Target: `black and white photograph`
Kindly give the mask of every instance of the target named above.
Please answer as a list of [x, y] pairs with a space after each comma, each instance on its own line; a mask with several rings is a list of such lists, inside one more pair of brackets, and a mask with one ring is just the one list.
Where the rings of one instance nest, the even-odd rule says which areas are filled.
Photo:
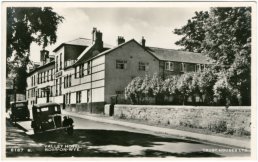
[[139, 159], [143, 158], [168, 159], [235, 159], [255, 160], [256, 156], [256, 82], [257, 65], [256, 46], [256, 2], [162, 2], [32, 2], [12, 2], [2, 2], [1, 86], [2, 146], [2, 158], [14, 160], [40, 158], [54, 159], [104, 158]]

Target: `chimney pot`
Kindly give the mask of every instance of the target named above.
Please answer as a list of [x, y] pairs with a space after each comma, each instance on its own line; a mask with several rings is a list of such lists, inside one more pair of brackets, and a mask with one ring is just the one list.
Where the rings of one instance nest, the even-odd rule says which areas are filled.
[[96, 27], [93, 27], [92, 34], [92, 45], [94, 43], [96, 39], [96, 35], [97, 29]]
[[46, 63], [48, 58], [49, 58], [49, 51], [47, 50], [41, 50], [40, 53], [40, 60], [44, 65]]
[[119, 45], [123, 43], [125, 43], [125, 41], [124, 37], [120, 36], [119, 35], [117, 40], [118, 44]]
[[142, 45], [145, 49], [145, 45], [146, 41], [144, 37], [142, 37]]

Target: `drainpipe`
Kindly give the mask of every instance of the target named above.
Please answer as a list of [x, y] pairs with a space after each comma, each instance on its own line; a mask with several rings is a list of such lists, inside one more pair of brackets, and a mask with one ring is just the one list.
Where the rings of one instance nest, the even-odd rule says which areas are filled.
[[90, 66], [91, 72], [90, 70], [91, 80], [91, 85], [90, 83], [91, 87], [91, 88], [90, 92], [91, 94], [90, 101], [90, 110], [92, 114], [92, 61], [90, 61]]

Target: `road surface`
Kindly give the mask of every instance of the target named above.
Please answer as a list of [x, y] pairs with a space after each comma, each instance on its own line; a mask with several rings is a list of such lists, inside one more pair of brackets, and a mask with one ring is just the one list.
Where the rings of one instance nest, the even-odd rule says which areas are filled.
[[[73, 117], [75, 128], [73, 136], [70, 136], [63, 132], [48, 133], [40, 135], [28, 135], [19, 128], [15, 127], [7, 120], [7, 156], [13, 157], [14, 156], [24, 156], [29, 157], [33, 156], [64, 157], [71, 157], [69, 156], [78, 157], [246, 157], [250, 156], [250, 152], [248, 150], [221, 146], [183, 139], [169, 135], [160, 134], [149, 131], [135, 129], [123, 126], [109, 124]], [[22, 124], [28, 127], [31, 125], [29, 121]], [[19, 148], [23, 150], [16, 150]]]

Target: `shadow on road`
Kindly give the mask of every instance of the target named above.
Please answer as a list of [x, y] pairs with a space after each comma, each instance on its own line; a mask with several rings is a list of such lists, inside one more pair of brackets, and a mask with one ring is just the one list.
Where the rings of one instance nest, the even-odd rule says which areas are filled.
[[[74, 131], [74, 135], [72, 136], [67, 135], [65, 132], [55, 132], [30, 136], [36, 143], [41, 143], [45, 145], [72, 145], [77, 144], [83, 147], [82, 151], [78, 152], [43, 152], [42, 156], [60, 156], [67, 157], [71, 156], [78, 157], [165, 157], [169, 156], [178, 157], [220, 157], [222, 156], [214, 153], [200, 151], [192, 152], [186, 152], [176, 153], [164, 151], [156, 150], [151, 148], [155, 146], [162, 145], [161, 143], [177, 143], [198, 144], [202, 143], [192, 141], [172, 138], [168, 138], [147, 134], [131, 132], [124, 131], [110, 130], [99, 130], [91, 129], [85, 130], [79, 129]], [[130, 151], [130, 147], [132, 147], [131, 149], [137, 148], [141, 148], [141, 152], [137, 154], [133, 154]], [[123, 150], [115, 149], [111, 149], [115, 146], [116, 148], [120, 148]], [[124, 150], [122, 148], [129, 148]], [[109, 148], [107, 149], [101, 149], [103, 148]]]

